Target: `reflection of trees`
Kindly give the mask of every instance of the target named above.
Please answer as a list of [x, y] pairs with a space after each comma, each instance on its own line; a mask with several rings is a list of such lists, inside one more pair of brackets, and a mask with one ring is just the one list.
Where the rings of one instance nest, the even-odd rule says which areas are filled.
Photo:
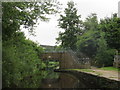
[[50, 70], [51, 71], [44, 71], [45, 73], [45, 77], [43, 78], [50, 79], [55, 79], [59, 78], [59, 73], [56, 73]]
[[61, 88], [72, 88], [76, 87], [75, 84], [78, 83], [78, 79], [72, 75], [71, 74], [61, 73], [60, 75], [60, 79], [59, 84]]
[[[50, 72], [46, 78], [42, 80], [42, 88], [76, 88], [80, 85], [77, 83], [79, 83], [78, 79], [75, 77], [69, 74], [61, 73], [60, 74], [56, 73], [53, 72], [53, 74], [51, 73]], [[55, 76], [54, 78], [50, 77], [54, 74], [54, 75], [57, 74], [58, 74], [58, 75], [57, 79]], [[50, 76], [50, 74], [51, 74], [51, 75]]]
[[44, 77], [45, 79], [45, 77], [47, 73], [48, 72], [40, 71], [41, 73], [27, 76], [20, 80], [19, 81], [19, 86], [13, 85], [12, 86], [12, 87], [19, 88], [23, 87], [26, 88], [37, 88], [41, 86], [41, 82]]
[[45, 70], [39, 72], [41, 72], [41, 73], [37, 75], [33, 75], [25, 77], [22, 81], [21, 79], [21, 82], [19, 86], [22, 87], [22, 86], [25, 87], [29, 86], [34, 87], [36, 88], [41, 87], [42, 83], [49, 83], [49, 82], [53, 83], [57, 83], [58, 82], [59, 74], [54, 72], [48, 71], [43, 71]]

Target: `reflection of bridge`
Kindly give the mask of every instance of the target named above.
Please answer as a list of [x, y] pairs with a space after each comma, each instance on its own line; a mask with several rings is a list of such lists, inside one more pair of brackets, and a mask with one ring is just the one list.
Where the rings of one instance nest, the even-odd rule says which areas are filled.
[[42, 54], [42, 60], [55, 60], [59, 61], [60, 65], [59, 63], [60, 67], [60, 69], [69, 69], [72, 68], [70, 69], [77, 68], [90, 68], [90, 63], [88, 59], [89, 58], [83, 58], [81, 59], [75, 56], [75, 54], [71, 51], [55, 51], [53, 52], [49, 51], [51, 52], [46, 52]]

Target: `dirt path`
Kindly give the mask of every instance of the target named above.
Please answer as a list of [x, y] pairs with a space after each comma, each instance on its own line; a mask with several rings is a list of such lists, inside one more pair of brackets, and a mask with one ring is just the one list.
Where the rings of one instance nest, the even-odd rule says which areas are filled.
[[86, 72], [89, 73], [96, 75], [97, 75], [111, 79], [113, 79], [119, 81], [120, 81], [120, 72], [116, 71], [103, 70], [99, 69], [89, 69], [93, 71], [91, 72]]

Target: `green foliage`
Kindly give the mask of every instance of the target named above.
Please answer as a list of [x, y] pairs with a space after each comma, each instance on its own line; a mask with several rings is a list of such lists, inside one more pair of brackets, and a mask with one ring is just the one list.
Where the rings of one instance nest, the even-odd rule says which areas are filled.
[[[47, 0], [49, 1], [31, 2], [2, 2], [2, 17], [2, 34], [3, 46], [2, 55], [3, 63], [2, 61], [3, 66], [2, 70], [3, 76], [3, 88], [6, 87], [15, 87], [24, 88], [28, 87], [35, 88], [39, 86], [39, 82], [41, 81], [41, 78], [43, 75], [39, 70], [45, 67], [45, 64], [41, 61], [40, 56], [41, 54], [44, 50], [37, 44], [29, 40], [27, 40], [22, 32], [20, 32], [20, 27], [21, 25], [25, 27], [23, 28], [27, 28], [30, 33], [33, 34], [35, 24], [37, 23], [38, 19], [41, 19], [42, 21], [46, 21], [49, 19], [45, 16], [49, 14], [54, 14], [58, 12], [59, 6], [58, 8], [59, 3], [51, 0]], [[40, 74], [39, 78], [35, 75]]]
[[101, 34], [101, 38], [99, 39], [98, 46], [100, 46], [96, 49], [98, 49], [95, 57], [96, 61], [96, 65], [100, 67], [105, 66], [112, 66], [113, 64], [114, 57], [115, 51], [114, 49], [111, 49], [107, 47], [107, 43], [105, 39], [104, 38], [105, 33], [103, 31]]
[[[111, 66], [113, 63], [113, 61], [115, 53], [115, 49], [113, 48], [107, 47], [109, 46], [109, 42], [108, 44], [107, 39], [108, 39], [110, 40], [113, 37], [111, 36], [110, 36], [111, 38], [110, 39], [108, 38], [106, 38], [107, 36], [105, 35], [108, 35], [108, 32], [103, 31], [103, 26], [106, 24], [100, 23], [100, 24], [98, 23], [96, 14], [90, 14], [92, 15], [88, 16], [88, 18], [86, 18], [85, 22], [82, 23], [84, 23], [83, 26], [84, 27], [83, 30], [84, 31], [82, 35], [80, 36], [78, 36], [77, 47], [80, 52], [82, 52], [91, 58], [92, 58], [92, 64], [95, 63], [95, 65], [99, 67], [106, 66]], [[106, 30], [108, 29], [109, 32], [109, 29], [110, 28], [106, 28]]]
[[100, 28], [104, 33], [105, 31], [105, 38], [107, 42], [109, 47], [112, 48], [117, 49], [119, 52], [120, 48], [120, 18], [117, 18], [115, 15], [111, 18], [107, 18], [103, 20], [101, 20], [100, 24]]
[[100, 34], [96, 31], [90, 30], [89, 31], [85, 31], [87, 32], [85, 33], [81, 36], [78, 36], [77, 47], [78, 51], [80, 51], [87, 55], [87, 56], [91, 57], [91, 58], [95, 56], [97, 51], [97, 42], [98, 42], [97, 38], [99, 35]]
[[108, 70], [119, 71], [119, 69], [114, 67], [103, 67], [99, 69], [105, 70]]
[[46, 67], [57, 69], [55, 68], [59, 66], [59, 62], [53, 62], [49, 61], [48, 64], [48, 66]]
[[89, 15], [83, 23], [84, 31], [83, 29], [84, 32], [90, 30], [97, 30], [98, 26], [98, 24], [97, 15], [95, 13], [91, 13], [93, 14]]
[[[19, 32], [17, 33], [16, 34], [16, 38], [13, 40], [6, 41], [6, 43], [4, 40], [3, 47], [3, 63], [2, 61], [3, 65], [3, 87], [32, 87], [32, 86], [36, 87], [36, 85], [34, 85], [38, 82], [37, 78], [34, 77], [30, 79], [32, 82], [33, 83], [29, 83], [30, 81], [28, 80], [30, 76], [38, 74], [40, 74], [40, 69], [43, 68], [41, 60], [39, 56], [42, 51], [41, 47], [37, 47], [39, 46], [33, 42], [29, 40], [25, 40], [25, 37], [22, 36], [24, 36], [23, 33]], [[24, 79], [27, 77], [28, 77], [28, 79]]]
[[98, 40], [98, 39], [100, 36], [100, 32], [98, 32], [98, 23], [96, 14], [92, 13], [94, 14], [92, 14], [86, 18], [86, 19], [83, 23], [83, 31], [82, 29], [83, 33], [82, 34], [78, 36], [78, 39], [76, 44], [77, 46], [78, 51], [80, 51], [87, 55], [88, 56], [92, 58], [96, 55], [98, 44], [97, 46]]
[[46, 14], [52, 14], [57, 13], [59, 8], [58, 7], [59, 3], [54, 3], [54, 1], [50, 0], [48, 1], [32, 2], [2, 2], [2, 13], [3, 11], [2, 17], [3, 15], [2, 20], [2, 27], [3, 33], [2, 31], [3, 39], [4, 40], [5, 40], [9, 38], [13, 37], [13, 36], [16, 32], [20, 30], [20, 25], [23, 25], [26, 29], [27, 27], [30, 33], [31, 31], [32, 35], [33, 29], [38, 19], [40, 19], [44, 21], [48, 20], [48, 17], [47, 19]]
[[44, 78], [49, 79], [58, 79], [59, 77], [59, 73], [54, 72], [52, 71], [48, 71], [46, 77]]
[[79, 29], [80, 25], [80, 21], [81, 22], [79, 18], [80, 18], [80, 15], [77, 15], [77, 9], [75, 7], [74, 1], [73, 3], [72, 1], [67, 3], [68, 7], [67, 9], [66, 7], [64, 11], [65, 15], [60, 15], [59, 24], [58, 26], [66, 31], [62, 32], [59, 33], [59, 38], [56, 39], [60, 42], [61, 42], [61, 46], [65, 48], [69, 48], [74, 49], [76, 48], [77, 36], [80, 32], [80, 27]]

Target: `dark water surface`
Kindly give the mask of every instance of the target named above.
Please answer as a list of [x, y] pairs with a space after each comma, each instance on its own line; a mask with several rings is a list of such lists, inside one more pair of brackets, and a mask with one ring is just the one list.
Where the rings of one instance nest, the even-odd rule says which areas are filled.
[[47, 71], [47, 73], [45, 77], [41, 79], [41, 83], [39, 88], [61, 88], [59, 89], [64, 88], [87, 88], [87, 89], [90, 88], [110, 88], [108, 89], [112, 88], [118, 90], [120, 90], [119, 87], [120, 89], [120, 82], [115, 81], [113, 80], [109, 80], [109, 79], [96, 76], [90, 75], [92, 74], [77, 73], [71, 72], [73, 73], [68, 72], [64, 72], [64, 73], [61, 72]]
[[46, 76], [46, 77], [41, 80], [41, 84], [40, 88], [87, 88], [87, 86], [83, 84], [83, 83], [78, 80], [79, 79], [74, 76], [70, 74], [66, 73], [58, 73], [53, 71], [49, 71], [49, 72]]
[[[72, 75], [65, 73], [60, 73], [50, 72], [48, 75], [48, 79], [47, 77], [43, 79], [42, 78], [41, 85], [42, 83], [41, 88], [78, 88], [79, 80], [75, 77]], [[56, 75], [54, 76], [56, 77], [52, 76], [53, 77], [49, 77], [49, 74], [51, 76], [52, 75]]]
[[[53, 69], [51, 70], [41, 70], [39, 74], [30, 76], [29, 77], [25, 77], [21, 82], [20, 84], [19, 82], [19, 86], [12, 86], [16, 88], [17, 88], [21, 87], [19, 88], [39, 88], [37, 89], [41, 88], [40, 90], [44, 88], [52, 88], [49, 90], [53, 90], [52, 89], [55, 88], [54, 90], [58, 90], [58, 89], [62, 90], [64, 88], [69, 88], [76, 89], [77, 87], [77, 90], [81, 88], [88, 88], [86, 89], [91, 88], [89, 89], [94, 88], [120, 88], [120, 82], [114, 81], [115, 80], [110, 80], [106, 78], [98, 77], [100, 76], [95, 76], [93, 75], [74, 71], [75, 72], [71, 71], [71, 72], [67, 70], [67, 73], [66, 70], [63, 74], [63, 72], [54, 72]], [[111, 89], [114, 90], [120, 90], [120, 89]], [[100, 90], [102, 89], [97, 89]]]

